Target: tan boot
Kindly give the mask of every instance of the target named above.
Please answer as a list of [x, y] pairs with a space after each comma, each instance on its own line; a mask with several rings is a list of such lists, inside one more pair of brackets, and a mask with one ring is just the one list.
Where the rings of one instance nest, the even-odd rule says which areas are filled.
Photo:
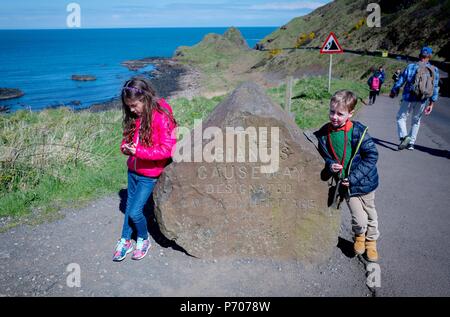
[[367, 260], [371, 262], [375, 262], [378, 261], [378, 254], [376, 246], [376, 240], [371, 241], [367, 240], [365, 243]]
[[365, 236], [364, 234], [360, 235], [357, 234], [355, 235], [354, 250], [357, 255], [363, 255], [366, 249], [365, 246]]

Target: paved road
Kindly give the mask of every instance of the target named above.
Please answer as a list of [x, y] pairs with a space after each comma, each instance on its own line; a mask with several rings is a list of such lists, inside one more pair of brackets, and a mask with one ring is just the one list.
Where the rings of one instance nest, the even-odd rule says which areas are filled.
[[[32, 227], [22, 225], [0, 235], [0, 296], [247, 296], [347, 296], [450, 295], [450, 241], [449, 186], [450, 172], [448, 126], [438, 110], [431, 117], [424, 120], [415, 151], [396, 151], [395, 113], [398, 108], [398, 102], [382, 96], [374, 106], [366, 106], [356, 118], [367, 123], [372, 136], [377, 139], [380, 154], [379, 167], [381, 185], [377, 191], [376, 202], [380, 220], [381, 237], [379, 241], [380, 256], [381, 287], [370, 289], [366, 286], [366, 261], [351, 254], [351, 234], [349, 211], [342, 208], [342, 222], [339, 243], [328, 262], [317, 266], [306, 267], [300, 263], [270, 259], [221, 258], [207, 261], [192, 258], [163, 244], [154, 243], [150, 253], [146, 258], [138, 262], [127, 259], [121, 263], [113, 263], [111, 259], [114, 242], [120, 234], [122, 215], [118, 209], [122, 199], [117, 195], [101, 198], [83, 207], [75, 207], [63, 211], [64, 219]], [[81, 287], [69, 287], [71, 274], [67, 270], [73, 262], [80, 266]], [[450, 104], [449, 99], [443, 99], [438, 105], [445, 115]]]
[[377, 141], [380, 156], [378, 165], [380, 177], [380, 186], [376, 194], [376, 204], [379, 217], [381, 237], [379, 241], [381, 259], [382, 286], [376, 295], [404, 296], [450, 295], [450, 213], [450, 192], [449, 188], [450, 172], [450, 124], [450, 100], [442, 97], [435, 108], [437, 110], [428, 117], [424, 117], [416, 143], [416, 151], [396, 151], [398, 140], [396, 133], [395, 116], [399, 106], [399, 100], [381, 96], [375, 105], [366, 107], [357, 118], [368, 124], [370, 133]]
[[425, 125], [429, 127], [433, 132], [448, 142], [450, 142], [450, 105], [449, 98], [440, 98], [437, 102], [433, 109], [433, 114], [426, 118], [424, 120]]

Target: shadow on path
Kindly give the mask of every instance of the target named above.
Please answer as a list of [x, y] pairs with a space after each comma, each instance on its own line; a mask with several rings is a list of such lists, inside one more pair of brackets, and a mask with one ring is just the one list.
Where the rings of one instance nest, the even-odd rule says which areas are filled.
[[[398, 144], [393, 143], [388, 141], [386, 141], [376, 138], [372, 136], [372, 138], [375, 144], [376, 144], [391, 150], [394, 151], [398, 151]], [[393, 146], [390, 146], [391, 145]]]
[[342, 252], [346, 257], [350, 258], [354, 258], [355, 256], [355, 252], [353, 248], [353, 242], [347, 240], [340, 237], [338, 237], [338, 242], [337, 246]]
[[[414, 145], [414, 149], [423, 152], [427, 153], [434, 156], [450, 159], [450, 151], [447, 150], [435, 149], [419, 145]], [[394, 151], [399, 151], [397, 148], [398, 145], [394, 143], [376, 138], [372, 137], [373, 140], [376, 144], [391, 150]]]
[[[171, 248], [177, 251], [182, 252], [189, 256], [193, 256], [180, 246], [174, 241], [167, 239], [162, 233], [158, 224], [154, 211], [155, 205], [154, 206], [153, 193], [149, 199], [144, 209], [144, 216], [146, 217], [148, 230], [155, 242], [164, 248]], [[118, 194], [120, 198], [120, 202], [119, 209], [124, 215], [126, 210], [127, 196], [127, 189], [121, 189]], [[136, 240], [136, 230], [133, 233], [132, 239]]]

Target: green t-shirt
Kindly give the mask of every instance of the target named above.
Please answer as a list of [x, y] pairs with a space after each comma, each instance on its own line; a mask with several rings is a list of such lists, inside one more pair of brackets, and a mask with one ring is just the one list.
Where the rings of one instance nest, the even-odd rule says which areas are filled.
[[[339, 164], [342, 160], [344, 149], [344, 143], [345, 139], [344, 130], [340, 130], [338, 131], [331, 131], [330, 134], [331, 143], [338, 158]], [[351, 158], [352, 152], [352, 148], [351, 143], [352, 139], [353, 125], [347, 133], [348, 138], [347, 143], [345, 159], [343, 166], [343, 178], [348, 177], [348, 172], [347, 170], [349, 162]], [[331, 145], [328, 143], [329, 151], [333, 158], [335, 158], [331, 149]]]

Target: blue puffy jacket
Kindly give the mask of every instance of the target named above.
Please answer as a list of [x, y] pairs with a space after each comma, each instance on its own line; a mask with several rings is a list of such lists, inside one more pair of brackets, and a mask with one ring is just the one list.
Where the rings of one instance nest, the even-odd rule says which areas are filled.
[[[349, 171], [349, 177], [348, 177], [350, 185], [349, 190], [350, 197], [354, 196], [367, 194], [373, 191], [378, 187], [379, 179], [376, 165], [378, 158], [378, 153], [375, 144], [370, 136], [367, 132], [368, 128], [358, 121], [353, 121], [352, 146], [352, 156], [348, 165]], [[318, 140], [319, 153], [325, 160], [325, 168], [331, 175], [334, 174], [331, 169], [331, 165], [334, 163], [340, 164], [330, 154], [327, 146], [328, 124], [325, 124], [322, 128], [314, 133]]]

